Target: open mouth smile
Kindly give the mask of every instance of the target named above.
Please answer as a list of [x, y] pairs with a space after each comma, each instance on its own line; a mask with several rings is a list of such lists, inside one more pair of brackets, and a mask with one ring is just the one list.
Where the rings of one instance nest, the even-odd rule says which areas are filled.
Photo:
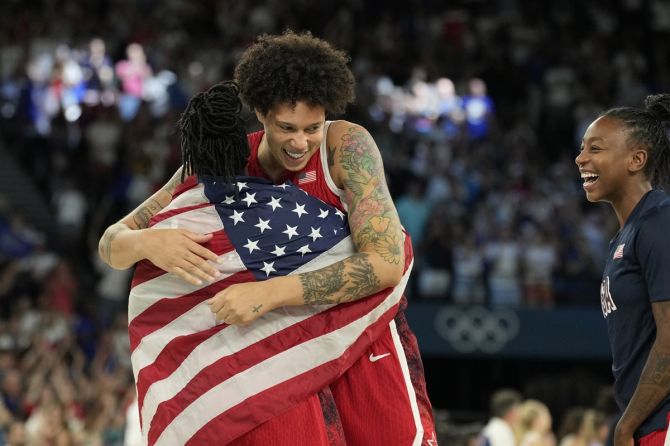
[[290, 158], [294, 160], [299, 160], [303, 158], [308, 152], [309, 151], [299, 152], [293, 152], [286, 150], [288, 149], [283, 149], [284, 154], [285, 154]]
[[583, 186], [585, 189], [588, 188], [593, 185], [598, 181], [599, 177], [596, 173], [585, 172], [581, 174], [581, 178], [583, 179]]

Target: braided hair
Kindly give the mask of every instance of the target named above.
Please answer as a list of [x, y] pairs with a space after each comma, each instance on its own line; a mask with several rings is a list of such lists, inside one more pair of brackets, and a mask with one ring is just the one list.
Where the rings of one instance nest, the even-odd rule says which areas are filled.
[[644, 102], [644, 108], [628, 107], [617, 107], [604, 112], [601, 116], [610, 117], [621, 121], [628, 131], [628, 141], [630, 145], [642, 146], [647, 151], [648, 161], [643, 170], [653, 187], [670, 192], [670, 137], [669, 133], [670, 115], [670, 94], [648, 95]]
[[177, 124], [180, 133], [183, 165], [182, 183], [186, 175], [210, 176], [226, 183], [233, 183], [235, 176], [243, 173], [249, 154], [249, 147], [245, 127], [240, 114], [242, 106], [239, 96], [239, 88], [234, 81], [224, 81], [194, 96], [189, 102]]

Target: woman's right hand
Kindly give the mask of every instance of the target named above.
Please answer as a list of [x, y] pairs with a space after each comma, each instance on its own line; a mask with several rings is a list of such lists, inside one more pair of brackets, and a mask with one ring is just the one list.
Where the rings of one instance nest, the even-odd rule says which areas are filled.
[[141, 257], [150, 261], [156, 266], [169, 273], [173, 273], [188, 282], [195, 285], [201, 285], [203, 281], [213, 282], [220, 274], [208, 261], [219, 263], [218, 255], [201, 245], [212, 239], [212, 234], [199, 234], [183, 229], [143, 229], [141, 233], [138, 249]]

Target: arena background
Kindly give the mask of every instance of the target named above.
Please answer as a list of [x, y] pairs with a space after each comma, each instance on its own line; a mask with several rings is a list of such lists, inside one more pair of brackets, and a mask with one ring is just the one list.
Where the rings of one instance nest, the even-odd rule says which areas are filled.
[[[404, 225], [413, 236], [417, 261], [409, 290], [409, 316], [424, 355], [428, 386], [447, 445], [476, 432], [487, 419], [488, 398], [497, 388], [512, 387], [549, 405], [557, 433], [567, 410], [576, 406], [593, 407], [612, 415], [608, 343], [599, 303], [600, 270], [616, 220], [608, 206], [587, 204], [574, 161], [585, 126], [603, 109], [616, 105], [640, 105], [646, 94], [670, 91], [670, 3], [663, 0], [445, 1], [320, 1], [135, 0], [4, 0], [0, 6], [0, 384], [4, 405], [0, 410], [0, 444], [23, 429], [30, 435], [59, 435], [106, 444], [122, 444], [125, 414], [133, 394], [127, 347], [125, 312], [129, 273], [110, 270], [96, 259], [96, 243], [103, 229], [129, 211], [166, 181], [179, 165], [180, 153], [174, 132], [176, 119], [191, 95], [231, 76], [237, 56], [259, 33], [308, 30], [349, 52], [358, 83], [356, 104], [343, 117], [368, 127], [383, 153], [390, 187]], [[249, 130], [259, 126], [249, 113]]]

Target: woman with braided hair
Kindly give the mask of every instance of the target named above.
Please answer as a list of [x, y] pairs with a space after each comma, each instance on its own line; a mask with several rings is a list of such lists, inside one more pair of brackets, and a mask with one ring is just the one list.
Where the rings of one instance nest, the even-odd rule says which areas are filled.
[[226, 183], [232, 183], [237, 175], [243, 174], [249, 154], [246, 131], [241, 116], [242, 105], [238, 95], [240, 90], [234, 81], [225, 81], [214, 86], [207, 91], [198, 94], [193, 97], [178, 121], [178, 126], [182, 141], [181, 143], [183, 166], [181, 181], [183, 182], [187, 173], [217, 178]]
[[670, 236], [670, 198], [667, 193], [670, 181], [670, 141], [668, 135], [670, 119], [670, 94], [647, 96], [643, 108], [621, 107], [607, 110], [589, 126], [584, 135], [580, 152], [575, 160], [583, 181], [583, 187], [588, 201], [610, 203], [618, 220], [619, 230], [611, 241], [601, 287], [601, 306], [607, 325], [612, 352], [615, 396], [622, 413], [613, 435], [614, 446], [659, 446], [669, 444], [668, 423], [670, 412]]
[[[230, 444], [245, 446], [268, 444], [317, 445], [344, 444], [345, 439], [329, 385], [347, 371], [396, 314], [403, 287], [394, 287], [347, 306], [324, 305], [292, 310], [268, 311], [249, 331], [245, 320], [233, 321], [219, 315], [221, 308], [214, 296], [226, 295], [229, 289], [255, 287], [258, 282], [275, 283], [291, 273], [322, 275], [324, 270], [356, 253], [346, 218], [338, 209], [308, 195], [289, 181], [276, 185], [268, 179], [244, 175], [249, 147], [240, 113], [241, 106], [235, 82], [223, 82], [192, 98], [178, 123], [182, 149], [183, 177], [170, 202], [152, 217], [145, 231], [203, 231], [212, 237], [202, 246], [217, 255], [219, 261], [213, 265], [219, 274], [212, 282], [197, 286], [175, 279], [144, 259], [137, 264], [129, 297], [129, 332], [133, 370], [137, 386], [143, 444]], [[244, 301], [260, 312], [267, 303], [264, 298], [272, 286], [265, 292], [248, 292]], [[309, 345], [312, 354], [302, 352], [302, 345]], [[299, 376], [301, 382], [297, 388], [292, 381]]]
[[[263, 126], [264, 130], [248, 135], [249, 150], [245, 174], [264, 179], [279, 188], [290, 182], [337, 212], [318, 209], [317, 218], [335, 214], [346, 220], [355, 250], [345, 258], [316, 270], [271, 277], [267, 280], [237, 283], [215, 293], [209, 303], [219, 322], [252, 329], [263, 323], [265, 315], [294, 311], [309, 312], [323, 307], [345, 312], [347, 308], [372, 307], [380, 293], [389, 292], [399, 300], [365, 330], [366, 346], [337, 342], [315, 355], [306, 355], [293, 366], [309, 362], [332, 373], [330, 362], [321, 363], [340, 348], [342, 358], [352, 362], [321, 390], [322, 419], [326, 420], [328, 444], [366, 445], [373, 444], [413, 445], [437, 445], [431, 405], [427, 394], [418, 344], [403, 313], [408, 301], [402, 294], [412, 262], [411, 243], [400, 222], [386, 183], [380, 151], [366, 129], [352, 122], [325, 119], [342, 113], [354, 98], [354, 81], [346, 54], [308, 33], [286, 32], [281, 35], [263, 35], [243, 53], [234, 73], [242, 97]], [[148, 221], [164, 210], [181, 188], [180, 180], [202, 166], [184, 154], [184, 165], [165, 186], [118, 223], [107, 228], [99, 243], [100, 256], [113, 268], [126, 268], [143, 259], [197, 287], [220, 279], [216, 266], [219, 257], [209, 248], [212, 236], [176, 227], [147, 231]], [[257, 444], [296, 445], [321, 443], [316, 438], [306, 441], [291, 439], [292, 427], [276, 425], [273, 438]], [[207, 145], [208, 131], [199, 128], [183, 141], [194, 146]], [[217, 118], [213, 102], [203, 96], [200, 110], [208, 110], [202, 122]], [[301, 204], [291, 211], [300, 219], [309, 218]], [[316, 226], [307, 228], [314, 242], [322, 240]], [[322, 335], [340, 333], [329, 324], [322, 324]], [[288, 239], [294, 236], [294, 225], [281, 225]], [[255, 240], [249, 239], [244, 249], [255, 250]], [[188, 127], [187, 117], [196, 110], [190, 110], [179, 124]], [[261, 219], [255, 226], [263, 229], [268, 222]], [[265, 267], [269, 275], [272, 267], [268, 261]], [[307, 255], [311, 247], [299, 247]], [[271, 252], [283, 252], [279, 245]]]

